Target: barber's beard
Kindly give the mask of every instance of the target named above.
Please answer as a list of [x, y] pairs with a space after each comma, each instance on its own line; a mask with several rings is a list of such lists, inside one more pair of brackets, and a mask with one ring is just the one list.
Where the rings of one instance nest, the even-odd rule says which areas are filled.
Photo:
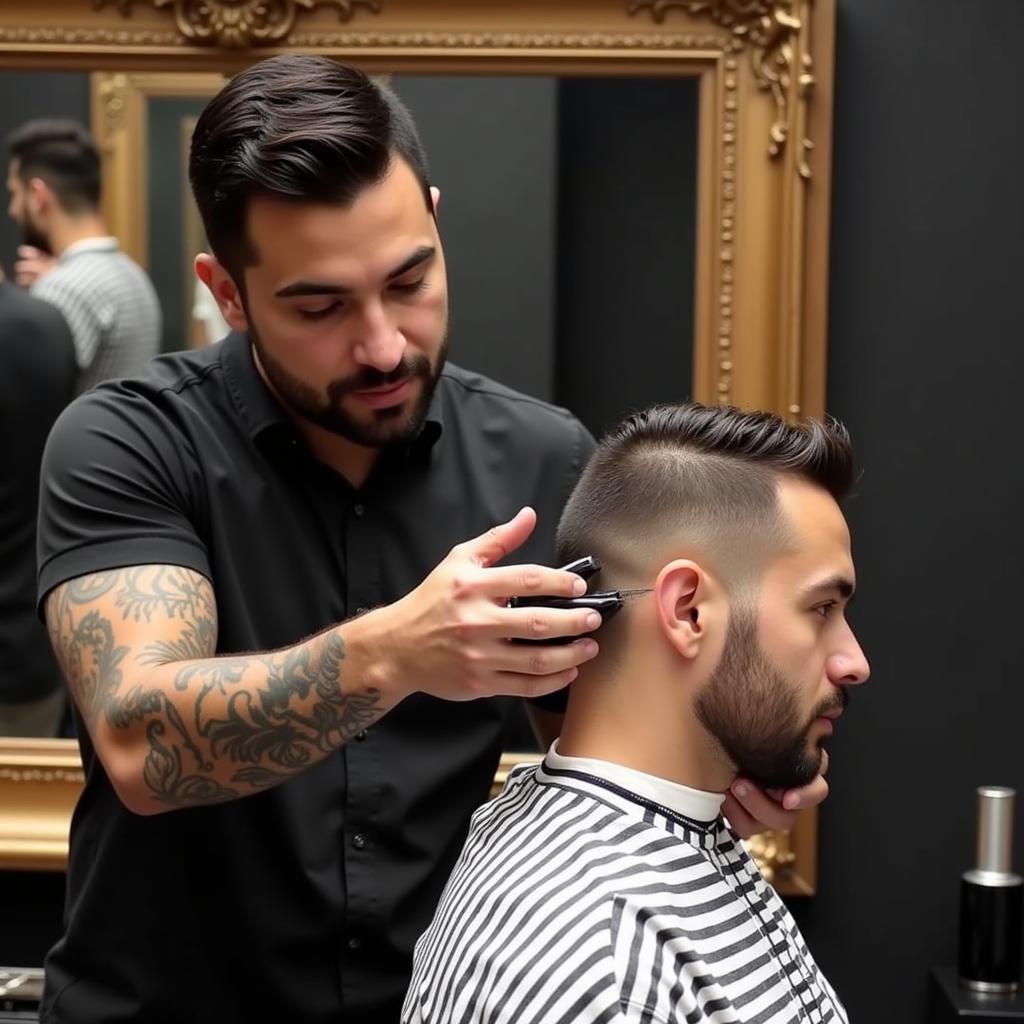
[[849, 701], [846, 688], [838, 688], [836, 697], [824, 703], [807, 719], [801, 714], [797, 685], [790, 681], [771, 664], [759, 645], [756, 634], [756, 619], [751, 613], [738, 613], [731, 622], [725, 648], [717, 667], [695, 702], [697, 716], [742, 776], [765, 788], [789, 789], [804, 786], [818, 774], [822, 758], [821, 745], [809, 749], [809, 734], [816, 718], [827, 711], [842, 707]]
[[[447, 356], [448, 346], [447, 335], [442, 341], [434, 368], [426, 355], [420, 354], [405, 358], [393, 371], [385, 372], [366, 366], [356, 374], [329, 382], [326, 388], [326, 398], [316, 389], [292, 374], [270, 354], [250, 319], [248, 332], [258, 355], [262, 367], [278, 398], [292, 413], [321, 428], [362, 446], [373, 448], [402, 447], [415, 438], [420, 432]], [[385, 409], [366, 409], [367, 418], [357, 418], [348, 413], [343, 404], [345, 396], [354, 391], [386, 386], [417, 378], [421, 381], [420, 395], [410, 405], [406, 403]]]

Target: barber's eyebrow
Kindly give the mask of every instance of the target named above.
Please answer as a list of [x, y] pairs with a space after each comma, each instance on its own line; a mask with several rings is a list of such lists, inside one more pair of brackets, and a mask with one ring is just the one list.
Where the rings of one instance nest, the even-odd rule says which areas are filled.
[[824, 596], [837, 593], [849, 603], [853, 600], [855, 592], [855, 585], [850, 579], [843, 575], [837, 574], [815, 582], [804, 588], [803, 595], [806, 599], [817, 596]]
[[[339, 284], [311, 280], [301, 280], [278, 289], [274, 294], [278, 298], [287, 298], [331, 295], [333, 296], [349, 294], [352, 290]], [[401, 276], [434, 257], [437, 247], [426, 245], [419, 247], [405, 260], [387, 274], [386, 280], [390, 281]]]

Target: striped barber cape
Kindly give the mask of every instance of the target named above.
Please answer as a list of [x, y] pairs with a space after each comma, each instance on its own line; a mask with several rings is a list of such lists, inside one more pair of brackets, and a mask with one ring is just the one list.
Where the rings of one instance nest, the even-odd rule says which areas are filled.
[[741, 1024], [847, 1023], [845, 1011], [811, 956], [791, 915], [719, 812], [722, 798], [606, 762], [563, 756], [553, 746], [542, 765], [515, 768], [500, 796], [476, 812], [461, 856], [443, 894], [433, 922], [416, 946], [412, 979], [403, 1010], [402, 1024]]

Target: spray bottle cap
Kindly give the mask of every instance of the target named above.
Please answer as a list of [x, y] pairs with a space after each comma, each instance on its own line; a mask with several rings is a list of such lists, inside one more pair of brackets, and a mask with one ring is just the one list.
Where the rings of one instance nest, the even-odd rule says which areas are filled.
[[1014, 804], [1015, 790], [1007, 787], [983, 786], [977, 789], [978, 798], [977, 870], [999, 874], [1011, 874]]

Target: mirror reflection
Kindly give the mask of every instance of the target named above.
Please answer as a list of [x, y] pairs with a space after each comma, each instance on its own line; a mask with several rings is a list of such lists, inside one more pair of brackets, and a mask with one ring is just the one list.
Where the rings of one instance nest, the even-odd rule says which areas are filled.
[[[441, 190], [439, 221], [445, 247], [451, 299], [450, 359], [528, 394], [566, 406], [597, 436], [628, 409], [688, 397], [692, 373], [697, 151], [697, 85], [687, 78], [583, 78], [471, 76], [393, 76], [391, 83], [413, 112], [429, 156], [431, 179]], [[146, 97], [145, 133], [129, 141], [141, 179], [131, 184], [104, 175], [103, 188], [143, 187], [147, 196], [143, 251], [129, 252], [149, 277], [159, 305], [159, 349], [163, 352], [215, 342], [224, 332], [218, 309], [191, 269], [194, 256], [205, 247], [201, 223], [189, 194], [186, 167], [190, 134], [206, 99], [184, 93]], [[24, 578], [31, 558], [16, 570], [14, 556], [0, 558], [4, 574], [0, 594], [0, 735], [19, 731], [2, 709], [25, 704], [25, 691], [47, 689], [53, 668], [33, 610], [27, 623]], [[66, 72], [0, 72], [0, 95], [24, 97], [23, 103], [0, 105], [0, 137], [5, 138], [33, 118], [68, 118], [101, 134], [90, 103], [90, 74]], [[0, 224], [0, 264], [13, 293], [20, 244], [61, 252], [61, 245], [15, 210], [21, 225], [7, 215]], [[6, 467], [0, 493], [33, 493], [38, 466]], [[46, 717], [20, 716], [30, 735], [67, 734], [67, 718], [55, 719], [52, 698]], [[31, 404], [39, 444], [65, 396]], [[524, 721], [519, 721], [508, 745], [522, 750], [535, 746]], [[22, 532], [5, 531], [11, 546], [29, 551], [24, 506]], [[147, 328], [136, 296], [136, 317], [127, 329], [138, 335]], [[46, 288], [37, 282], [29, 288], [45, 299]], [[84, 380], [80, 354], [76, 389]]]

